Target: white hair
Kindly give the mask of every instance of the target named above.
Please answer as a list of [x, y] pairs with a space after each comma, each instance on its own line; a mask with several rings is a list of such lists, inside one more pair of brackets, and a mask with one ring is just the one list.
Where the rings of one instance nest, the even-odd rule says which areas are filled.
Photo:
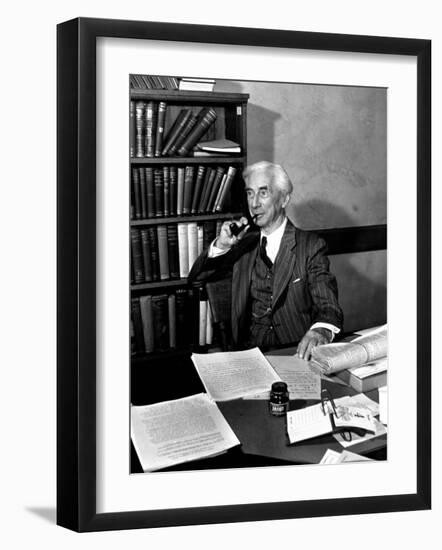
[[293, 185], [285, 169], [280, 165], [265, 161], [261, 161], [246, 167], [243, 172], [243, 177], [246, 181], [254, 174], [261, 172], [268, 178], [270, 183], [286, 194], [291, 194], [293, 190]]

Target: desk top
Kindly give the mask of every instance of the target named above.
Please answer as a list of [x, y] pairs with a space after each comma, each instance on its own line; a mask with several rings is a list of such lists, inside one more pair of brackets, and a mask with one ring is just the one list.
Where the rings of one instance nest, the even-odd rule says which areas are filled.
[[[241, 446], [228, 451], [225, 455], [175, 466], [167, 470], [188, 470], [212, 468], [230, 468], [290, 464], [310, 464], [319, 463], [327, 449], [342, 451], [342, 447], [331, 434], [295, 444], [289, 445], [286, 428], [286, 418], [269, 415], [267, 400], [249, 400], [237, 399], [230, 401], [217, 403], [219, 408], [241, 442]], [[153, 393], [157, 381], [167, 379], [171, 391], [170, 400], [205, 391], [189, 355], [180, 359], [176, 364], [153, 366], [144, 370], [144, 383], [140, 378], [139, 372], [136, 381], [132, 381], [132, 388], [137, 387], [136, 392], [132, 392], [132, 403], [138, 405], [156, 402], [158, 398]], [[350, 450], [356, 453], [366, 455], [386, 448], [387, 436], [383, 435], [351, 446]], [[328, 389], [334, 398], [357, 393], [351, 387], [321, 379], [322, 388]], [[317, 401], [294, 400], [290, 402], [290, 411], [317, 403]], [[131, 472], [142, 472], [136, 453], [132, 446], [131, 453]], [[289, 355], [295, 352], [295, 348], [272, 351], [272, 355]], [[378, 402], [378, 390], [373, 390], [366, 395]]]

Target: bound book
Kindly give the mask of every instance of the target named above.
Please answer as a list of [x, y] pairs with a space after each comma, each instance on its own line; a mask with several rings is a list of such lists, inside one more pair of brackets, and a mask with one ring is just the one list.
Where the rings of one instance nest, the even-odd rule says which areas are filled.
[[387, 356], [387, 326], [385, 325], [368, 332], [361, 336], [356, 338], [350, 342], [342, 342], [323, 345], [313, 348], [310, 362], [313, 369], [317, 370], [321, 374], [329, 375], [343, 370], [364, 365]]
[[177, 212], [177, 167], [172, 165], [169, 169], [169, 210], [170, 216], [176, 216]]
[[145, 105], [143, 101], [137, 101], [135, 105], [135, 116], [136, 138], [136, 158], [144, 158], [144, 129], [145, 125], [144, 114], [144, 107]]
[[236, 172], [236, 168], [231, 165], [228, 169], [225, 179], [223, 179], [222, 184], [218, 193], [215, 203], [214, 208], [211, 210], [214, 212], [221, 212], [223, 209], [229, 195], [233, 180], [234, 180]]
[[164, 225], [158, 225], [157, 228], [158, 248], [159, 254], [160, 280], [166, 280], [170, 278], [169, 263], [168, 249], [167, 234], [167, 227]]
[[215, 140], [200, 142], [195, 147], [196, 151], [202, 151], [212, 153], [222, 153], [220, 154], [231, 153], [236, 154], [241, 153], [241, 148], [239, 144], [231, 140], [225, 139], [219, 139]]
[[173, 224], [167, 225], [167, 234], [168, 252], [169, 262], [170, 278], [180, 278], [179, 263], [178, 238], [177, 226]]
[[225, 170], [222, 166], [217, 167], [215, 177], [210, 191], [210, 195], [208, 199], [207, 203], [205, 207], [205, 211], [210, 212], [212, 211], [215, 204], [215, 200], [222, 182], [223, 178], [225, 174]]
[[216, 174], [216, 169], [213, 167], [208, 167], [204, 181], [203, 186], [198, 204], [197, 212], [201, 214], [206, 212], [206, 208], [207, 204], [210, 194], [211, 190]]
[[178, 235], [179, 262], [180, 277], [185, 279], [188, 275], [189, 271], [189, 258], [188, 235], [188, 229], [186, 223], [178, 223], [177, 227]]
[[163, 166], [163, 190], [164, 194], [163, 209], [163, 213], [165, 217], [170, 215], [170, 166]]
[[291, 444], [332, 433], [346, 431], [350, 431], [376, 433], [376, 423], [371, 413], [368, 409], [361, 407], [335, 405], [333, 399], [323, 397], [319, 404], [304, 408], [290, 411], [287, 414], [287, 432], [289, 440]]
[[156, 112], [157, 104], [151, 100], [146, 103], [145, 114], [145, 156], [150, 158], [154, 157], [155, 149], [156, 123]]
[[216, 111], [211, 107], [205, 107], [200, 112], [194, 128], [189, 133], [184, 141], [177, 150], [177, 154], [180, 156], [186, 156], [192, 149], [199, 140], [207, 131], [210, 126], [214, 123], [217, 117]]
[[160, 101], [158, 107], [158, 113], [156, 131], [155, 140], [155, 144], [154, 157], [160, 157], [162, 152], [166, 115], [167, 106], [166, 102]]
[[153, 325], [154, 337], [154, 345], [156, 350], [166, 350], [169, 346], [169, 331], [168, 308], [168, 296], [164, 294], [164, 295], [152, 296]]
[[167, 467], [220, 454], [235, 446], [241, 444], [214, 401], [202, 393], [175, 400], [162, 402], [157, 404], [131, 407], [131, 438], [144, 472], [154, 471]]
[[144, 282], [150, 282], [153, 280], [152, 273], [152, 265], [151, 250], [149, 234], [147, 227], [140, 230], [143, 261], [144, 273]]
[[184, 127], [190, 117], [191, 117], [192, 113], [190, 109], [182, 109], [176, 118], [170, 129], [167, 134], [162, 152], [162, 156], [166, 156], [168, 153], [171, 146]]
[[188, 234], [188, 267], [189, 272], [198, 256], [198, 241], [197, 222], [192, 222], [187, 224]]
[[345, 382], [358, 392], [363, 393], [387, 385], [387, 358], [382, 358], [359, 367], [355, 367], [336, 373], [336, 376]]
[[154, 349], [153, 317], [152, 304], [152, 296], [148, 295], [146, 296], [141, 296], [139, 300], [140, 302], [140, 308], [144, 341], [144, 351], [147, 353], [151, 353]]
[[146, 190], [147, 216], [149, 218], [155, 217], [155, 213], [156, 209], [155, 204], [155, 195], [154, 184], [153, 167], [145, 167], [144, 170], [145, 174]]
[[154, 182], [155, 204], [155, 217], [164, 217], [164, 195], [163, 174], [163, 170], [160, 168], [154, 168]]
[[141, 219], [142, 215], [142, 210], [141, 195], [140, 188], [139, 173], [137, 168], [132, 168], [132, 185], [134, 205], [134, 215], [135, 219]]
[[130, 133], [130, 157], [132, 158], [136, 156], [136, 135], [135, 112], [135, 101], [131, 100], [130, 103], [130, 117], [129, 121]]
[[178, 150], [187, 138], [187, 137], [193, 129], [197, 123], [197, 116], [192, 113], [185, 123], [181, 127], [179, 132], [176, 138], [173, 142], [168, 152], [168, 156], [172, 156], [177, 154]]
[[177, 207], [176, 211], [178, 216], [183, 215], [184, 190], [185, 172], [185, 167], [178, 167], [177, 170]]
[[135, 283], [143, 283], [145, 280], [143, 265], [143, 255], [142, 251], [141, 238], [139, 230], [132, 228], [130, 232], [131, 245], [132, 261], [133, 270]]
[[152, 280], [156, 281], [160, 280], [160, 275], [159, 256], [157, 234], [155, 227], [148, 227], [147, 230], [148, 230], [150, 249], [151, 260], [152, 276]]
[[199, 201], [203, 187], [204, 178], [205, 174], [205, 166], [199, 165], [197, 170], [197, 174], [194, 187], [191, 208], [191, 214], [196, 214], [198, 211], [198, 207]]
[[139, 186], [141, 202], [141, 218], [144, 219], [147, 217], [147, 193], [145, 177], [145, 173], [143, 168], [139, 168], [138, 170], [139, 182]]
[[191, 211], [192, 198], [194, 185], [194, 166], [185, 166], [184, 188], [183, 203], [182, 213], [185, 215], [190, 215]]

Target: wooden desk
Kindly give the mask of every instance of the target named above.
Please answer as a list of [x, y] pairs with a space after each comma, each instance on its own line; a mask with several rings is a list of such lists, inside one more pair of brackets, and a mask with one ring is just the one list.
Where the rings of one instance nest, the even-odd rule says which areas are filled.
[[[333, 436], [329, 435], [289, 446], [286, 431], [286, 417], [274, 417], [269, 414], [267, 400], [238, 400], [218, 403], [219, 408], [241, 442], [241, 446], [230, 450], [222, 456], [187, 463], [168, 468], [167, 470], [189, 470], [250, 467], [296, 464], [310, 464], [319, 463], [327, 449], [339, 451], [343, 449]], [[166, 382], [170, 389], [170, 400], [202, 392], [204, 388], [189, 355], [184, 355], [180, 359], [167, 364], [162, 360], [156, 365], [149, 365], [149, 369], [141, 369], [132, 373], [132, 404], [143, 405], [164, 400], [164, 392], [159, 400], [154, 390], [160, 384], [163, 389]], [[382, 459], [386, 458], [386, 434], [349, 447], [352, 452]], [[322, 380], [322, 388], [327, 388], [334, 398], [356, 394], [352, 388]], [[131, 472], [135, 473], [143, 471], [131, 444]], [[317, 403], [317, 401], [304, 401], [297, 400], [289, 402], [291, 410], [300, 408]], [[374, 390], [366, 395], [378, 402], [378, 391]], [[271, 353], [282, 355], [293, 353], [292, 348]]]

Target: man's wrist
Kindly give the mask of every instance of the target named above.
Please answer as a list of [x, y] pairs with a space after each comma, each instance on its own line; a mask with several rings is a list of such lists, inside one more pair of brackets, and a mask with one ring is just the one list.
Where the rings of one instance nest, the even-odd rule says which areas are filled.
[[318, 333], [326, 339], [329, 344], [332, 341], [333, 337], [333, 332], [330, 330], [326, 328], [322, 327], [317, 327], [310, 329]]
[[226, 245], [220, 242], [219, 236], [214, 242], [214, 246], [219, 249], [225, 251], [229, 250], [231, 247], [230, 245]]

